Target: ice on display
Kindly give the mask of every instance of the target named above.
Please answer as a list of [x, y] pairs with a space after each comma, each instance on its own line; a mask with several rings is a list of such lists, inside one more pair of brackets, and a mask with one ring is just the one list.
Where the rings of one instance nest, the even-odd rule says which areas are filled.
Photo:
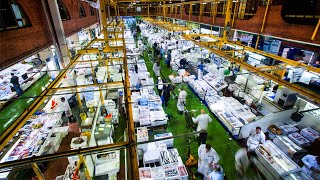
[[275, 170], [280, 174], [294, 170], [299, 168], [291, 159], [284, 154], [283, 153], [278, 147], [270, 141], [269, 140], [264, 144], [262, 144], [257, 147], [257, 151], [272, 167]]

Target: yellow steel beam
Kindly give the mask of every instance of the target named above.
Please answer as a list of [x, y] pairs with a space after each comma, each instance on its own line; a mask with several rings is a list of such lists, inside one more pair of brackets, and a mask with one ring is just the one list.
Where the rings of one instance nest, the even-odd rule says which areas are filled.
[[192, 4], [189, 4], [189, 21], [191, 21], [192, 10], [193, 8], [192, 9]]
[[[110, 43], [112, 41], [122, 41], [123, 37], [116, 37], [114, 38], [109, 38]], [[105, 39], [93, 39], [94, 42], [98, 42], [105, 41]]]
[[246, 7], [247, 2], [246, 4], [247, 1], [241, 1], [239, 9], [239, 16], [237, 16], [241, 19], [244, 19]]
[[105, 59], [101, 59], [89, 60], [80, 60], [76, 62], [80, 63], [95, 62], [108, 61], [123, 61], [123, 58], [109, 58]]
[[201, 0], [200, 7], [199, 20], [199, 22], [201, 22], [201, 18], [203, 14], [204, 4], [202, 2], [202, 0]]
[[182, 13], [182, 8], [183, 10], [184, 6], [182, 3], [180, 6], [180, 18], [181, 20], [183, 16], [182, 15], [183, 11]]
[[320, 73], [320, 68], [313, 67], [303, 63], [295, 61], [276, 55], [262, 51], [248, 46], [245, 46], [238, 44], [230, 42], [227, 42], [232, 45], [239, 46], [245, 50], [246, 50], [262, 55], [266, 57], [272, 58], [276, 60], [278, 60], [292, 66], [300, 67], [304, 67], [306, 70], [311, 71], [316, 73]]
[[213, 11], [214, 3], [210, 3], [210, 13], [209, 11], [211, 17], [212, 15], [213, 17]]
[[[20, 115], [18, 119], [17, 119], [1, 134], [0, 141], [0, 149], [3, 149], [7, 144], [16, 134], [22, 127], [31, 116], [32, 116], [45, 100], [47, 98], [44, 98], [47, 93], [48, 93], [48, 89], [53, 88], [51, 87], [56, 87], [60, 81], [64, 78], [68, 70], [72, 67], [73, 63], [73, 61], [66, 66], [66, 69], [63, 69], [53, 82], [49, 84], [49, 86], [38, 96], [40, 97], [35, 98], [34, 102], [28, 107], [26, 111], [25, 111]], [[78, 56], [77, 55], [75, 60], [76, 60], [80, 57]]]
[[167, 30], [168, 31], [173, 31], [178, 32], [183, 31], [190, 30], [190, 28], [174, 24], [170, 22], [159, 21], [155, 21], [154, 19], [145, 18], [144, 21], [148, 22], [159, 27]]
[[230, 23], [231, 17], [231, 12], [232, 8], [233, 0], [227, 0], [226, 14], [225, 21], [223, 36], [223, 40], [226, 41], [228, 40], [227, 28], [228, 26], [231, 30], [231, 26], [230, 28], [231, 25]]
[[62, 152], [40, 156], [34, 156], [30, 158], [27, 158], [14, 161], [10, 161], [2, 163], [0, 163], [0, 169], [3, 169], [12, 167], [16, 167], [29, 164], [38, 163], [49, 161], [52, 161], [53, 159], [66, 158], [71, 156], [75, 156], [81, 154], [94, 154], [107, 151], [109, 149], [117, 149], [124, 148], [128, 145], [128, 141], [124, 141], [126, 142], [119, 142], [112, 144], [103, 145], [99, 146], [78, 149], [76, 150], [71, 150], [66, 152]]
[[76, 94], [78, 101], [80, 107], [82, 107], [81, 96], [80, 98], [80, 93], [77, 92], [79, 92], [77, 87], [76, 89], [75, 87], [76, 93]]
[[49, 89], [49, 92], [53, 91], [54, 93], [57, 90], [66, 90], [78, 88], [94, 87], [99, 87], [104, 86], [108, 89], [109, 84], [111, 86], [115, 86], [119, 87], [123, 86], [123, 85], [122, 81], [117, 81], [115, 82], [110, 82], [95, 84], [91, 84], [81, 85], [73, 86], [61, 87], [57, 87]]
[[[79, 54], [66, 68], [62, 70], [53, 82], [49, 84], [49, 86], [41, 93], [39, 97], [37, 97], [27, 110], [13, 123], [10, 126], [1, 136], [0, 145], [0, 149], [3, 149], [7, 144], [9, 140], [13, 138], [20, 129], [25, 123], [34, 113], [42, 104], [47, 98], [46, 97], [51, 91], [55, 91], [59, 89], [75, 88], [77, 92], [77, 88], [83, 86], [70, 87], [60, 88], [56, 88], [60, 83], [60, 81], [64, 78], [66, 74], [75, 64], [80, 57]], [[101, 151], [102, 147], [104, 149], [108, 147], [99, 146], [101, 147], [88, 148], [90, 150], [84, 149], [76, 150], [74, 151], [64, 152], [57, 154], [43, 156], [37, 157], [28, 158], [17, 161], [13, 161], [2, 163], [0, 165], [0, 169], [7, 167], [12, 167], [21, 165], [30, 164], [37, 175], [38, 179], [44, 179], [36, 163], [37, 162], [41, 162], [53, 159], [47, 157], [53, 157], [58, 158], [75, 155], [76, 154], [80, 154], [88, 152]], [[128, 142], [121, 143], [117, 143], [109, 147], [115, 147], [115, 146], [119, 147], [128, 144]], [[86, 46], [88, 47], [95, 41], [92, 41]], [[85, 176], [89, 177], [88, 171]], [[120, 47], [125, 49], [125, 46], [118, 46]], [[98, 84], [94, 84], [94, 86], [101, 86]], [[119, 84], [123, 85], [122, 83]], [[123, 40], [124, 43], [124, 39]]]
[[100, 0], [100, 4], [99, 13], [101, 17], [100, 20], [101, 26], [104, 36], [104, 38], [107, 38], [108, 36], [106, 29], [107, 27], [107, 22], [105, 7], [106, 7], [105, 0]]
[[232, 25], [230, 26], [234, 27], [234, 23], [236, 18], [237, 18], [238, 10], [240, 5], [240, 1], [236, 2], [235, 1], [235, 6], [233, 14]]
[[218, 0], [215, 0], [214, 3], [213, 12], [212, 21], [213, 25], [215, 22], [215, 18], [217, 13], [218, 3], [217, 4]]
[[77, 156], [79, 157], [79, 161], [77, 165], [78, 172], [80, 172], [80, 167], [82, 163], [85, 167], [85, 172], [86, 180], [92, 180], [92, 179], [88, 170], [87, 163], [86, 165], [85, 157], [82, 155]]
[[312, 36], [311, 39], [313, 41], [318, 31], [320, 24], [320, 17], [316, 26]]
[[[155, 2], [159, 2], [163, 3], [163, 0], [155, 0], [149, 1], [151, 0], [138, 0], [141, 2], [146, 3], [150, 3], [151, 4]], [[127, 2], [134, 2], [131, 0], [117, 0], [118, 3]], [[175, 5], [176, 3], [174, 2], [181, 2], [181, 0], [171, 0]]]
[[177, 18], [177, 14], [178, 10], [177, 11], [178, 7], [176, 4], [175, 9], [175, 18]]
[[264, 29], [267, 16], [269, 7], [270, 0], [268, 0], [264, 16], [260, 31], [259, 35], [258, 36], [256, 41], [255, 48], [257, 49], [260, 39], [262, 32], [263, 34]]
[[193, 41], [196, 44], [201, 47], [206, 48], [217, 55], [221, 57], [225, 58], [230, 61], [237, 64], [250, 71], [251, 72], [257, 73], [257, 74], [266, 78], [270, 80], [272, 80], [276, 82], [280, 85], [286, 86], [288, 88], [312, 99], [316, 101], [316, 102], [320, 102], [320, 98], [319, 94], [316, 93], [307, 89], [303, 88], [302, 87], [295, 84], [293, 84], [284, 80], [279, 77], [273, 75], [267, 72], [260, 71], [259, 69], [243, 61], [236, 58], [231, 57], [226, 55], [223, 51], [220, 51], [215, 49], [209, 48], [204, 45], [200, 42], [196, 41], [193, 39], [185, 35], [182, 35], [183, 38], [187, 40]]
[[163, 7], [162, 5], [163, 11], [163, 16], [167, 15], [166, 14], [166, 9], [167, 7], [165, 5], [165, 0], [163, 2]]
[[[62, 70], [53, 82], [49, 84], [49, 86], [41, 93], [39, 97], [35, 98], [34, 102], [28, 107], [28, 109], [21, 114], [18, 119], [15, 120], [6, 130], [6, 131], [1, 134], [0, 141], [0, 149], [3, 149], [7, 144], [16, 134], [19, 130], [41, 105], [46, 99], [45, 95], [48, 93], [51, 88], [53, 88], [57, 87], [60, 82], [65, 76], [68, 71], [73, 67], [75, 62], [80, 58], [79, 54], [72, 62], [67, 65], [65, 69], [62, 69]], [[85, 48], [85, 49], [91, 45], [94, 41], [91, 41]], [[118, 48], [123, 48], [123, 46], [122, 46]], [[100, 3], [102, 2], [104, 1], [100, 1]], [[95, 51], [96, 53], [99, 51]], [[99, 6], [102, 7], [104, 6]], [[105, 23], [106, 25], [106, 20]], [[113, 50], [115, 49], [114, 47]]]
[[222, 38], [220, 38], [216, 36], [209, 34], [186, 34], [185, 36], [193, 39], [197, 37], [207, 37], [213, 39], [214, 39], [221, 42], [222, 44]]
[[[76, 51], [79, 52], [77, 53], [81, 55], [85, 54], [89, 54], [100, 53], [99, 49], [97, 48], [86, 48], [84, 49]], [[110, 47], [106, 47], [101, 51], [107, 53], [113, 52], [117, 52], [122, 50], [123, 48], [123, 46], [108, 46]]]
[[[261, 55], [267, 57], [280, 61], [292, 66], [300, 67], [304, 67], [306, 70], [311, 71], [316, 73], [320, 73], [320, 68], [313, 67], [303, 63], [295, 61], [273, 54], [256, 49], [249, 46], [244, 46], [240, 44], [228, 41], [224, 43], [240, 47], [241, 51], [247, 50]], [[207, 34], [189, 34], [183, 36], [186, 37], [190, 39], [192, 39], [199, 36], [202, 37], [208, 37], [214, 39], [218, 39], [216, 40], [222, 41], [222, 39], [216, 37], [211, 35], [211, 36]]]
[[[131, 102], [130, 79], [129, 81], [129, 71], [127, 70], [125, 70], [125, 89], [126, 107], [128, 111], [128, 132], [129, 142], [133, 144], [137, 143], [136, 142], [135, 132], [134, 125], [132, 110], [132, 108], [131, 104], [128, 103]], [[131, 165], [131, 173], [133, 177], [130, 179], [139, 179], [138, 163], [137, 154], [137, 149], [136, 145], [131, 145], [129, 148], [129, 152], [130, 156], [129, 160]], [[126, 55], [125, 41], [123, 40], [124, 47], [123, 51], [124, 55], [124, 63], [123, 61], [124, 67], [126, 67], [127, 69], [128, 65]]]
[[32, 163], [31, 165], [33, 170], [34, 170], [35, 173], [38, 179], [39, 180], [45, 180], [45, 179], [38, 166], [36, 163]]

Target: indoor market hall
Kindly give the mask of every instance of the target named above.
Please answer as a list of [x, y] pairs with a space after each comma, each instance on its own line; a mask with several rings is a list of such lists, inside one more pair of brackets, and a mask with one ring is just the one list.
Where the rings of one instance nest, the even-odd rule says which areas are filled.
[[204, 0], [198, 1], [118, 0], [2, 0], [0, 7], [0, 180], [203, 180], [320, 180], [320, 29], [320, 0]]

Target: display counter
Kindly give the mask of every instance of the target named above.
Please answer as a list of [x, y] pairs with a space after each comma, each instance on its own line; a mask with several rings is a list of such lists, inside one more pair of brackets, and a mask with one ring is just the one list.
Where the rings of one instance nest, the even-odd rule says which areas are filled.
[[53, 153], [57, 151], [61, 141], [65, 134], [64, 132], [57, 132], [53, 129], [58, 126], [61, 122], [60, 121], [61, 114], [57, 113], [50, 114], [33, 115], [19, 131], [15, 136], [18, 137], [18, 141], [12, 146], [5, 156], [0, 160], [3, 162], [17, 160], [26, 158], [34, 156], [39, 156], [45, 154], [49, 154]]
[[[154, 83], [152, 78], [150, 78], [150, 74], [147, 72], [147, 68], [143, 60], [139, 60], [138, 69], [136, 73], [132, 68], [128, 67], [132, 71], [129, 71], [130, 83], [133, 86], [140, 83], [144, 87], [136, 89], [132, 89], [131, 96], [131, 101], [133, 118], [134, 122], [139, 123], [140, 126], [151, 127], [159, 126], [167, 124], [168, 118], [163, 109], [161, 99], [156, 93], [153, 88]], [[130, 63], [134, 63], [133, 59]]]
[[[98, 87], [94, 87], [78, 88], [78, 92], [80, 92], [80, 97], [84, 97], [86, 100], [86, 105], [89, 109], [86, 119], [82, 120], [80, 128], [80, 137], [75, 137], [71, 140], [70, 145], [71, 149], [75, 149], [98, 146], [104, 145], [113, 144], [114, 124], [119, 123], [119, 110], [120, 91], [123, 95], [123, 84], [119, 82], [119, 83], [108, 84], [107, 89], [102, 87], [101, 92]], [[120, 151], [112, 151], [107, 153], [102, 153], [85, 156], [85, 160], [90, 176], [95, 177], [100, 176], [104, 177], [106, 175], [110, 178], [115, 178], [120, 169]], [[107, 82], [107, 73], [109, 72], [112, 77], [117, 80], [123, 75], [119, 71], [119, 63], [115, 63], [107, 68], [104, 66], [97, 66], [97, 70], [96, 74], [99, 82], [103, 83]], [[102, 102], [101, 97], [106, 97], [103, 105]], [[75, 160], [78, 161], [78, 157], [76, 155]], [[124, 104], [124, 99], [122, 99], [122, 104]], [[71, 165], [73, 161], [69, 161]], [[84, 67], [88, 69], [88, 66]]]
[[[43, 69], [37, 69], [39, 68], [32, 66], [34, 65], [26, 64], [19, 63], [11, 67], [0, 72], [0, 108], [5, 105], [8, 101], [17, 95], [13, 87], [10, 82], [11, 77], [11, 73], [14, 73], [19, 79], [19, 83], [22, 90], [25, 91], [32, 85], [36, 82], [43, 76], [45, 75], [46, 67], [41, 68]], [[44, 86], [46, 85], [45, 83]]]
[[[299, 154], [306, 155], [307, 151], [303, 148], [297, 145], [291, 140], [286, 136], [277, 135], [273, 140], [273, 143], [277, 145], [287, 156], [291, 157], [291, 158], [295, 156], [299, 156]], [[300, 156], [301, 158], [301, 155]]]
[[265, 144], [260, 144], [255, 150], [257, 156], [254, 160], [254, 163], [267, 179], [281, 179], [285, 178], [290, 179], [294, 179], [294, 177], [300, 179], [302, 179], [298, 177], [309, 177], [303, 173], [301, 168], [295, 163], [282, 151], [272, 142], [268, 140]]

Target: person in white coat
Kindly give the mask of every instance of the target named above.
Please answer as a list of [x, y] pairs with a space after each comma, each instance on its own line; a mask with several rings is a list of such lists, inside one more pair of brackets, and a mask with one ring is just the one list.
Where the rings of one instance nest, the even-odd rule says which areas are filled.
[[207, 144], [203, 144], [199, 146], [198, 151], [198, 158], [199, 156], [198, 163], [198, 168], [197, 172], [202, 174], [205, 177], [210, 173], [211, 169], [212, 163], [218, 163], [219, 161], [219, 157], [217, 153], [211, 146], [212, 145]]
[[210, 173], [205, 177], [204, 176], [204, 180], [222, 180], [224, 179], [224, 175], [222, 167], [219, 164], [213, 163], [212, 166], [213, 171]]
[[304, 164], [303, 168], [302, 168], [304, 172], [310, 176], [314, 179], [316, 180], [320, 180], [320, 158], [319, 156], [309, 155], [311, 154], [304, 156], [302, 159], [302, 161]]
[[162, 95], [163, 87], [163, 82], [161, 78], [162, 77], [158, 77], [158, 80], [157, 85], [158, 83], [157, 87], [159, 94], [160, 97]]
[[201, 109], [201, 114], [199, 115], [195, 118], [193, 118], [193, 122], [197, 124], [198, 124], [197, 127], [197, 131], [199, 131], [203, 130], [207, 131], [209, 122], [212, 122], [212, 120], [208, 114], [207, 115], [203, 109]]
[[165, 52], [166, 53], [168, 53], [168, 42], [166, 40], [165, 44], [165, 48], [164, 46]]
[[251, 158], [254, 153], [251, 153], [244, 148], [242, 148], [238, 150], [235, 155], [235, 168], [239, 176], [244, 176], [245, 174], [245, 172], [250, 165], [251, 163]]
[[183, 111], [186, 103], [187, 93], [183, 88], [181, 88], [179, 93], [177, 103], [177, 107], [179, 111]]
[[62, 116], [61, 118], [63, 122], [64, 123], [68, 123], [72, 115], [72, 112], [68, 102], [66, 101], [65, 97], [61, 97], [61, 101], [60, 110], [62, 112]]
[[155, 62], [153, 66], [153, 70], [156, 77], [160, 76], [160, 62]]
[[247, 141], [247, 146], [249, 151], [254, 151], [256, 147], [260, 144], [264, 144], [265, 142], [265, 138], [266, 140], [265, 134], [262, 132], [261, 127], [257, 127], [251, 131], [250, 134], [250, 135]]

